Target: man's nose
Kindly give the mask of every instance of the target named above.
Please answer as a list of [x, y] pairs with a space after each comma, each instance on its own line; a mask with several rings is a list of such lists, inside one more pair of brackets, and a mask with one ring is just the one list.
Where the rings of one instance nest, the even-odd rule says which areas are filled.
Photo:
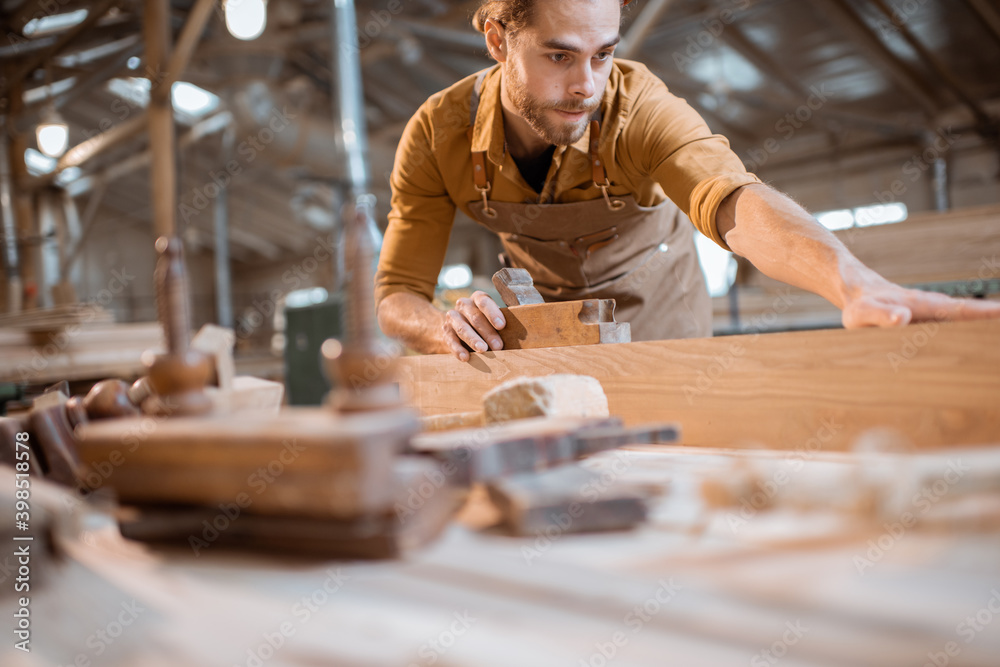
[[593, 79], [593, 71], [590, 65], [590, 61], [586, 60], [580, 65], [572, 69], [572, 79], [570, 83], [569, 90], [570, 94], [587, 99], [593, 97], [596, 91]]

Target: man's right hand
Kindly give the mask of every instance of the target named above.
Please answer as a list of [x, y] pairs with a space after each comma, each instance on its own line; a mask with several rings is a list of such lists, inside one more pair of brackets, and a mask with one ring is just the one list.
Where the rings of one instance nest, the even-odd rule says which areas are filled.
[[503, 343], [497, 331], [506, 325], [504, 317], [495, 301], [486, 292], [476, 291], [470, 297], [459, 299], [454, 308], [446, 313], [442, 325], [442, 332], [446, 346], [459, 360], [467, 362], [470, 358], [469, 349], [479, 352], [495, 351], [503, 349]]

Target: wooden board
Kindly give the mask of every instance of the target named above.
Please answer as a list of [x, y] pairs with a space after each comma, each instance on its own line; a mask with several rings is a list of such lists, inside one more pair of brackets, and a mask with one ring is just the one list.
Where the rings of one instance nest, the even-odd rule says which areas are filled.
[[629, 342], [631, 338], [629, 324], [614, 322], [614, 300], [589, 299], [585, 300], [525, 305], [500, 308], [506, 322], [505, 327], [498, 332], [506, 350], [528, 349], [563, 346]]
[[242, 414], [237, 417], [170, 418], [141, 418], [98, 421], [83, 425], [77, 431], [80, 459], [91, 468], [84, 479], [90, 486], [102, 485], [114, 488], [122, 502], [194, 504], [214, 507], [221, 503], [238, 503], [247, 513], [351, 517], [390, 507], [393, 500], [391, 461], [418, 427], [416, 415], [407, 409], [374, 415], [338, 416], [321, 409], [288, 409], [275, 418]]
[[600, 380], [608, 397], [610, 412], [630, 425], [653, 421], [680, 422], [686, 445], [727, 447], [749, 442], [776, 448], [848, 449], [860, 433], [875, 427], [896, 428], [920, 448], [1000, 442], [1000, 320], [974, 322], [919, 324], [897, 329], [834, 330], [500, 352], [474, 354], [467, 364], [446, 355], [407, 357], [399, 361], [402, 387], [424, 414], [439, 414], [477, 409], [483, 393], [501, 381], [516, 377], [568, 373], [588, 374]]

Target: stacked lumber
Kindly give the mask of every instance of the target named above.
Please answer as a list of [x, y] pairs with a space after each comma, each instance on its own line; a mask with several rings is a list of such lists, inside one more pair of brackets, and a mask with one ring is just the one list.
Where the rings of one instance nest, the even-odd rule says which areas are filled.
[[[944, 212], [917, 213], [900, 223], [839, 230], [834, 233], [861, 262], [889, 280], [908, 286], [965, 281], [981, 287], [991, 281], [1000, 281], [1000, 206], [992, 205]], [[745, 260], [740, 259], [735, 295], [713, 298], [715, 332], [757, 331], [836, 327], [840, 325], [840, 311], [824, 299], [809, 292], [786, 285], [766, 276]], [[732, 319], [731, 311], [734, 298], [737, 306], [737, 323]]]
[[[1000, 206], [992, 205], [941, 212], [918, 213], [899, 223], [839, 230], [834, 233], [859, 260], [889, 280], [903, 284], [913, 284], [959, 280], [981, 280], [1000, 278]], [[782, 284], [754, 270], [739, 278], [741, 285], [774, 291], [782, 288]]]
[[610, 412], [630, 426], [650, 422], [676, 422], [683, 428], [685, 445], [730, 447], [745, 443], [760, 443], [771, 448], [844, 450], [863, 432], [873, 428], [894, 428], [920, 448], [979, 445], [1000, 440], [1000, 412], [996, 411], [1000, 387], [1000, 320], [974, 322], [926, 323], [891, 329], [835, 330], [632, 343], [606, 346], [503, 351], [474, 354], [467, 364], [446, 355], [407, 357], [400, 361], [401, 386], [423, 414], [443, 414], [476, 410], [483, 394], [500, 382], [517, 377], [579, 372], [598, 378], [607, 396]]
[[36, 384], [46, 384], [63, 380], [78, 380], [101, 379], [111, 377], [136, 378], [146, 371], [140, 357], [148, 350], [163, 351], [162, 327], [157, 323], [132, 323], [128, 324], [90, 324], [70, 327], [57, 332], [32, 332], [13, 329], [0, 329], [0, 382], [24, 382]]
[[49, 308], [34, 309], [11, 314], [0, 314], [0, 329], [12, 329], [26, 331], [58, 331], [68, 327], [89, 324], [106, 324], [114, 322], [113, 314], [106, 309], [96, 304], [68, 304]]

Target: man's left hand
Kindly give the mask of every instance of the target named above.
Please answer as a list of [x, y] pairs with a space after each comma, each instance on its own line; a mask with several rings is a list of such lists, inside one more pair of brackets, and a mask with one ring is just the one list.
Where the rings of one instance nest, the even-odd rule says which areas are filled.
[[952, 321], [1000, 318], [1000, 301], [993, 301], [965, 298], [954, 298], [938, 293], [905, 288], [887, 281], [880, 281], [875, 284], [858, 288], [843, 306], [842, 321], [845, 328], [904, 326], [911, 323], [927, 321]]

